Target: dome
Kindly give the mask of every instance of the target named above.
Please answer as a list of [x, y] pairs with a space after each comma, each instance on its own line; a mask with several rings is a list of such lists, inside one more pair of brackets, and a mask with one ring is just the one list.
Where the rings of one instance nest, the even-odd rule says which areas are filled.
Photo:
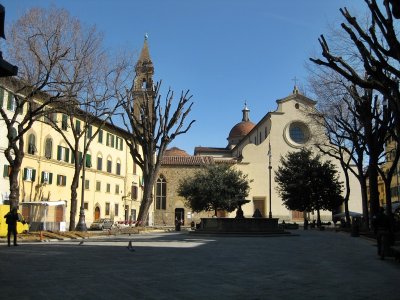
[[255, 126], [255, 124], [250, 121], [242, 121], [234, 126], [231, 130], [229, 134], [228, 139], [238, 138], [239, 137], [243, 137], [247, 135]]
[[166, 150], [164, 154], [164, 156], [185, 156], [183, 157], [191, 156], [188, 153], [183, 150], [176, 147], [172, 147], [172, 148]]

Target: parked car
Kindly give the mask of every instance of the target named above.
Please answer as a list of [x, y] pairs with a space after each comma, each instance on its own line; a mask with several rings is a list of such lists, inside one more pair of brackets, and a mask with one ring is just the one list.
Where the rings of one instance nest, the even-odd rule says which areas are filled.
[[112, 221], [109, 219], [102, 218], [102, 219], [95, 220], [91, 225], [90, 228], [92, 230], [96, 230], [111, 229], [113, 225], [113, 221]]

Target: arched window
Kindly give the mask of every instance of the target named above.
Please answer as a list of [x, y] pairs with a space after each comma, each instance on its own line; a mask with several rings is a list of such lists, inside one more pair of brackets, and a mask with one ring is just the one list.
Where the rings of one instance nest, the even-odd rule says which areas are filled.
[[160, 209], [165, 210], [166, 208], [166, 180], [161, 174], [160, 176], [157, 180], [156, 185], [156, 209]]
[[97, 157], [97, 170], [101, 170], [100, 171], [102, 170], [102, 158], [101, 154], [98, 154]]
[[108, 158], [107, 161], [107, 172], [110, 173], [112, 172], [112, 162], [111, 158]]
[[52, 157], [52, 140], [51, 138], [47, 138], [45, 142], [45, 156], [47, 159], [51, 159]]
[[118, 160], [116, 163], [116, 173], [117, 175], [121, 175], [121, 162]]
[[30, 154], [34, 155], [36, 151], [36, 139], [34, 134], [30, 134], [28, 137], [28, 154]]

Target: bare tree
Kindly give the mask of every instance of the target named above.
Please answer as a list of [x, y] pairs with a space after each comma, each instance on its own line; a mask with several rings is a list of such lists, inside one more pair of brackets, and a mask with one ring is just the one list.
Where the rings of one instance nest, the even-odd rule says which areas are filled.
[[143, 173], [143, 198], [140, 207], [137, 222], [138, 225], [145, 225], [147, 221], [149, 209], [153, 201], [153, 189], [164, 153], [170, 143], [178, 136], [187, 132], [195, 121], [190, 121], [188, 125], [185, 125], [185, 121], [191, 110], [193, 102], [190, 103], [192, 96], [189, 95], [189, 91], [182, 92], [175, 108], [173, 106], [174, 95], [173, 91], [169, 90], [165, 98], [164, 106], [161, 102], [162, 96], [159, 92], [161, 83], [158, 83], [154, 86], [149, 86], [146, 90], [138, 91], [133, 87], [126, 91], [124, 95], [120, 94], [124, 109], [123, 122], [129, 133], [125, 139], [131, 155], [134, 161], [141, 169]]
[[[370, 212], [375, 215], [378, 211], [379, 201], [377, 182], [377, 178], [379, 170], [379, 158], [383, 151], [384, 142], [388, 139], [384, 128], [389, 129], [390, 118], [377, 109], [382, 105], [377, 105], [379, 95], [375, 95], [377, 90], [389, 103], [386, 109], [393, 111], [389, 115], [394, 117], [393, 124], [396, 132], [400, 132], [400, 92], [398, 86], [399, 74], [400, 44], [397, 38], [392, 9], [396, 8], [390, 5], [389, 1], [384, 0], [382, 12], [375, 0], [365, 0], [370, 13], [371, 21], [368, 25], [359, 21], [345, 8], [340, 10], [347, 23], [340, 24], [352, 44], [355, 56], [343, 55], [331, 50], [325, 38], [322, 34], [319, 40], [322, 50], [323, 59], [309, 59], [316, 64], [328, 68], [336, 72], [350, 83], [349, 88], [350, 95], [354, 102], [354, 106], [361, 118], [360, 123], [364, 126], [366, 142], [368, 146], [370, 191]], [[389, 212], [392, 205], [389, 198], [388, 206]], [[383, 134], [381, 138], [376, 135]], [[360, 94], [360, 88], [364, 90]]]
[[[118, 82], [119, 77], [124, 69], [124, 62], [112, 67], [110, 62], [98, 52], [97, 55], [88, 57], [88, 59], [97, 59], [89, 64], [97, 69], [92, 71], [87, 74], [93, 76], [86, 83], [78, 95], [79, 98], [72, 99], [69, 105], [58, 106], [55, 111], [62, 113], [62, 118], [56, 119], [51, 118], [51, 111], [49, 117], [46, 118], [49, 125], [63, 137], [71, 152], [71, 159], [74, 166], [74, 171], [71, 186], [71, 201], [69, 230], [75, 230], [75, 222], [78, 203], [78, 195], [77, 190], [80, 184], [79, 179], [82, 172], [82, 190], [84, 189], [85, 173], [85, 167], [91, 167], [91, 157], [87, 154], [92, 142], [102, 129], [106, 123], [110, 123], [112, 117], [119, 106], [119, 104], [114, 97]], [[85, 231], [86, 227], [84, 217], [84, 205], [82, 196], [78, 226], [76, 226], [77, 230]]]

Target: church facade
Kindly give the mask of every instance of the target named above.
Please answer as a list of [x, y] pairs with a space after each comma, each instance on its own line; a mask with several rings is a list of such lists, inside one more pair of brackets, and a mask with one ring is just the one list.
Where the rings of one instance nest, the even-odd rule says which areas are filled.
[[[301, 94], [295, 86], [292, 93], [285, 98], [277, 100], [277, 110], [268, 113], [256, 124], [250, 121], [250, 111], [246, 104], [242, 112], [243, 116], [241, 121], [233, 126], [228, 136], [228, 145], [224, 147], [195, 147], [193, 157], [174, 150], [174, 155], [167, 154], [163, 161], [163, 165], [160, 172], [165, 180], [168, 190], [168, 182], [176, 182], [169, 185], [168, 197], [166, 201], [171, 207], [169, 211], [180, 209], [186, 212], [186, 217], [191, 216], [196, 223], [200, 217], [192, 214], [189, 207], [185, 207], [184, 200], [176, 194], [177, 182], [188, 174], [182, 171], [187, 167], [183, 161], [198, 161], [202, 159], [211, 163], [228, 163], [248, 176], [251, 181], [249, 194], [247, 198], [250, 202], [242, 206], [245, 217], [251, 217], [258, 208], [264, 217], [272, 216], [290, 222], [303, 222], [303, 212], [288, 210], [283, 204], [277, 190], [277, 184], [274, 179], [275, 173], [280, 163], [280, 159], [288, 153], [306, 147], [318, 154], [318, 148], [314, 145], [324, 139], [323, 129], [315, 125], [306, 113], [315, 109], [316, 102]], [[360, 187], [356, 178], [351, 175], [349, 209], [356, 212], [362, 212]], [[331, 160], [339, 172], [341, 182], [345, 180], [339, 162], [327, 157], [321, 156], [327, 160]], [[332, 213], [328, 211], [321, 211], [321, 217], [322, 221], [331, 221]], [[309, 219], [313, 221], [317, 217], [316, 212], [307, 214]], [[171, 166], [170, 161], [174, 161], [174, 172], [170, 172]], [[234, 217], [236, 212], [231, 212], [227, 217]]]

